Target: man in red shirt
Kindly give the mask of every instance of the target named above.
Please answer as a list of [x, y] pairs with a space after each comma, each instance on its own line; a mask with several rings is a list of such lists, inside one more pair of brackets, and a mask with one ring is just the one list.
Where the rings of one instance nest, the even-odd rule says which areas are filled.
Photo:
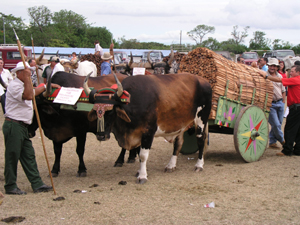
[[286, 124], [284, 130], [284, 134], [285, 142], [283, 146], [283, 150], [275, 155], [282, 156], [291, 156], [292, 154], [300, 156], [300, 66], [296, 65], [291, 68], [290, 74], [290, 78], [282, 78], [265, 75], [265, 78], [275, 82], [282, 82], [283, 85], [288, 87], [289, 93], [287, 97], [287, 105], [290, 111], [288, 115], [286, 120]]

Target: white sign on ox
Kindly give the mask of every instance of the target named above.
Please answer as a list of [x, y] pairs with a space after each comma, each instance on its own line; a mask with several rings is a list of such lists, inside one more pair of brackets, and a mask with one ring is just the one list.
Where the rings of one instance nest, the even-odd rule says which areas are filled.
[[133, 76], [138, 75], [145, 75], [145, 68], [135, 67], [133, 69]]
[[58, 94], [53, 102], [56, 103], [66, 104], [71, 105], [75, 105], [79, 98], [83, 90], [84, 89], [75, 88], [71, 88], [61, 87], [61, 88]]

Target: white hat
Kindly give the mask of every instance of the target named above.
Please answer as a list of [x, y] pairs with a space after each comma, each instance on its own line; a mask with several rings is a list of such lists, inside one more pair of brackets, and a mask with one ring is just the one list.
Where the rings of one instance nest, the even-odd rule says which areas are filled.
[[108, 60], [113, 58], [112, 57], [109, 52], [106, 52], [103, 54], [104, 55], [100, 57], [104, 60]]
[[270, 66], [271, 65], [279, 66], [279, 62], [278, 59], [274, 58], [270, 58], [267, 64], [268, 65]]
[[[22, 61], [18, 63], [17, 63], [16, 67], [11, 70], [11, 72], [16, 72], [20, 70], [23, 70], [24, 69], [24, 65]], [[33, 71], [37, 70], [36, 69], [36, 67], [29, 67], [31, 66], [27, 63], [29, 62], [25, 62], [26, 67]]]

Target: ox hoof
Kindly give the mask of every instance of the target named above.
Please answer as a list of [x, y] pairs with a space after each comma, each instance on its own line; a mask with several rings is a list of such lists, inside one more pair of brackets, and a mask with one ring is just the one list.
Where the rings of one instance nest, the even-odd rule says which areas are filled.
[[145, 178], [141, 178], [143, 179], [137, 179], [136, 183], [139, 184], [143, 184], [147, 182], [147, 179]]
[[76, 176], [77, 177], [86, 177], [87, 175], [87, 173], [85, 172], [78, 172]]
[[139, 172], [137, 172], [135, 176], [136, 177], [140, 176], [139, 175]]
[[197, 172], [199, 172], [203, 170], [203, 168], [201, 167], [195, 167], [194, 171]]
[[117, 161], [114, 165], [114, 167], [122, 167], [123, 165], [123, 163], [117, 163]]
[[128, 159], [127, 163], [135, 163], [135, 159]]
[[164, 171], [170, 173], [175, 171], [176, 169], [176, 167], [170, 168], [166, 167]]
[[[58, 177], [58, 173], [53, 173], [51, 172], [52, 177]], [[50, 177], [50, 175], [47, 176]]]

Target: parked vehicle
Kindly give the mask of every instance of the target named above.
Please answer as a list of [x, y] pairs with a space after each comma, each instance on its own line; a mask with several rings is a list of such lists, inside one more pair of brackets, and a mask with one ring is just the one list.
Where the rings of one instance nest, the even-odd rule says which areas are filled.
[[[3, 59], [4, 63], [4, 68], [7, 69], [12, 70], [10, 69], [15, 68], [16, 64], [21, 61], [21, 56], [19, 52], [18, 47], [16, 44], [0, 44], [0, 57]], [[24, 54], [28, 57], [32, 57], [32, 52], [31, 48], [27, 48], [25, 47], [23, 48]]]
[[130, 61], [128, 56], [126, 52], [122, 51], [114, 51], [114, 57], [116, 60], [117, 61], [120, 63], [128, 63]]
[[164, 57], [161, 51], [154, 50], [152, 51], [147, 51], [143, 52], [142, 58], [141, 61], [143, 62], [147, 62], [148, 53], [150, 52], [150, 58], [152, 62], [160, 62], [162, 61]]
[[270, 58], [277, 58], [279, 60], [283, 60], [286, 56], [290, 56], [295, 57], [295, 54], [293, 50], [285, 49], [281, 49], [283, 50], [275, 50], [268, 52], [264, 53], [263, 57]]
[[245, 52], [241, 55], [242, 59], [243, 57], [244, 59], [245, 64], [250, 66], [252, 63], [253, 62], [257, 62], [259, 58], [258, 54], [255, 52]]

